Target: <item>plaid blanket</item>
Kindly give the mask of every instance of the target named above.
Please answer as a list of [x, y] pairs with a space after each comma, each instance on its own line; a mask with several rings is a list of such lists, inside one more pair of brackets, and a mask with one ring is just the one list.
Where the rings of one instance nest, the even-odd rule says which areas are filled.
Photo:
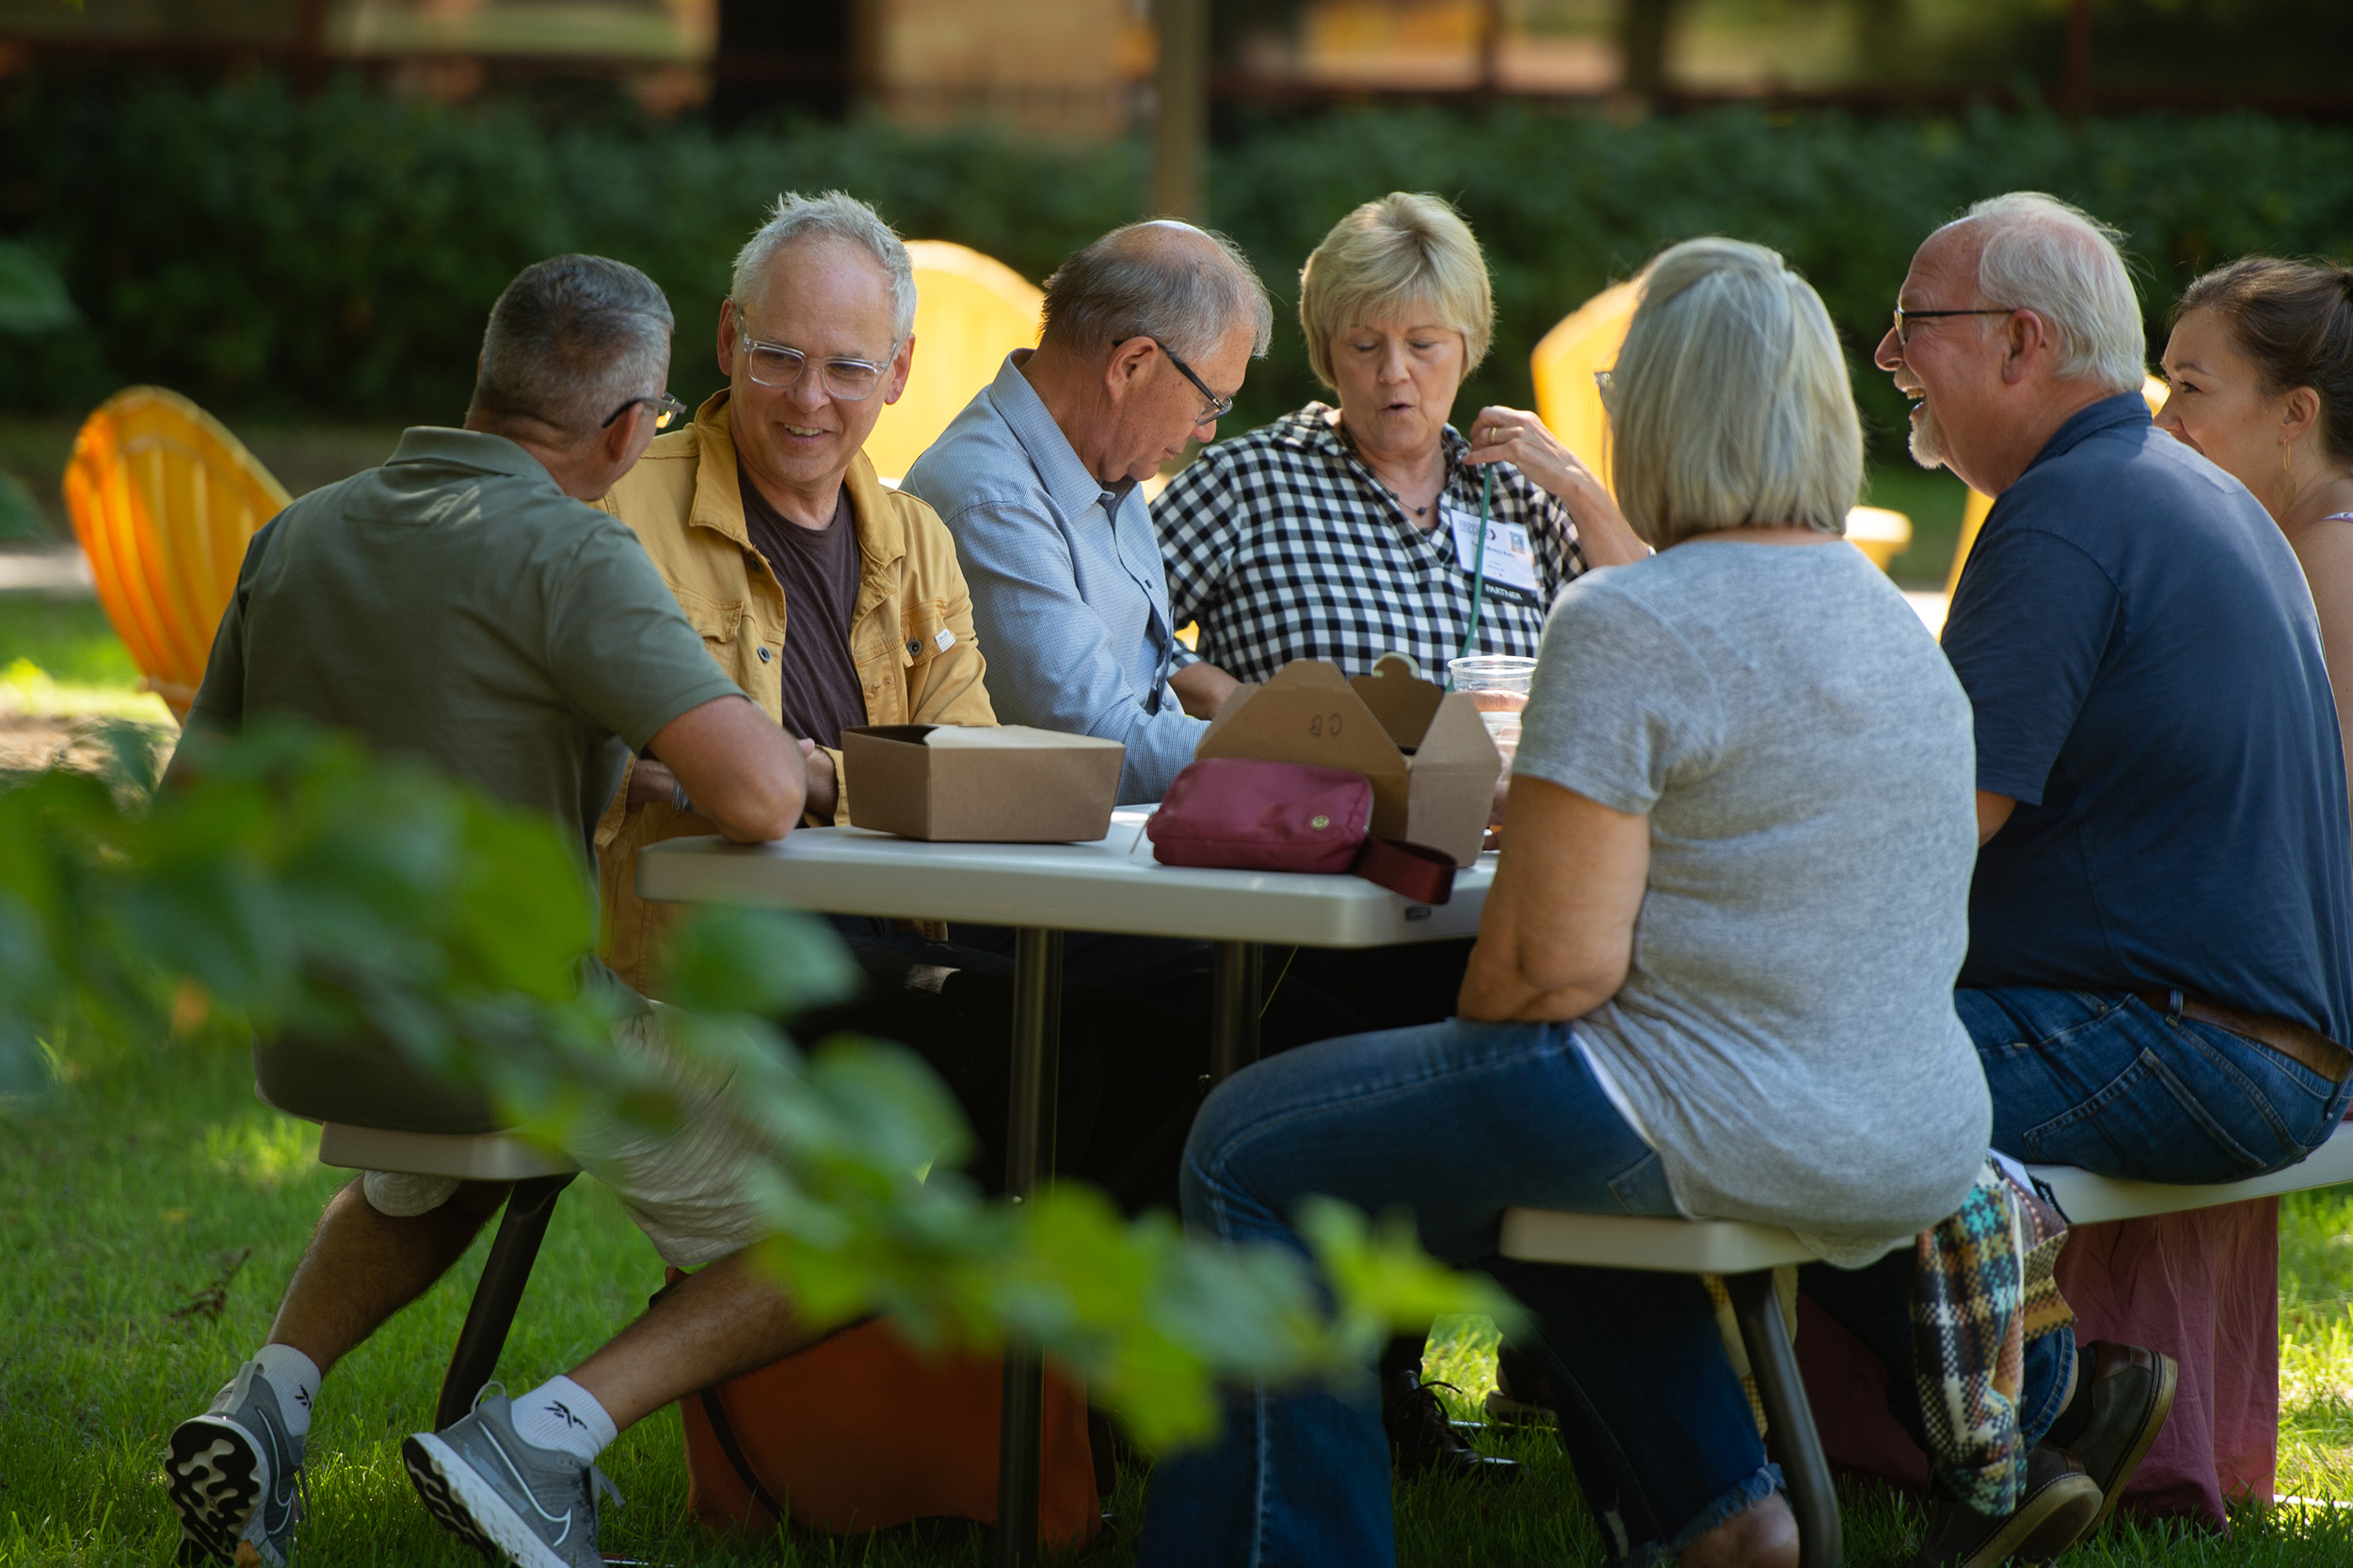
[[1979, 1513], [2000, 1516], [2016, 1509], [2025, 1480], [2027, 1450], [2020, 1432], [2018, 1408], [2026, 1342], [2073, 1322], [2073, 1313], [2058, 1291], [2054, 1270], [2065, 1239], [2065, 1222], [2055, 1208], [1988, 1160], [1959, 1211], [1918, 1236], [1912, 1320], [1917, 1389], [1929, 1444], [1930, 1470], [1949, 1493]]

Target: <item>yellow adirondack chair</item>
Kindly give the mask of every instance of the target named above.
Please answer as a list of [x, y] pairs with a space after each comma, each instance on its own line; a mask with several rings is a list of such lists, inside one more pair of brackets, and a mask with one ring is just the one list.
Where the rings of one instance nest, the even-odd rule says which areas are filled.
[[1614, 365], [1639, 298], [1638, 285], [1630, 281], [1612, 286], [1596, 295], [1548, 331], [1530, 355], [1538, 413], [1555, 436], [1590, 466], [1602, 482], [1614, 489], [1608, 418], [1593, 377], [1594, 373]]
[[984, 385], [994, 378], [1007, 352], [1036, 344], [1043, 292], [1000, 262], [957, 244], [918, 240], [907, 245], [920, 295], [914, 329], [918, 344], [907, 385], [899, 402], [885, 408], [864, 449], [881, 475], [895, 482]]
[[132, 387], [118, 393], [90, 415], [78, 434], [64, 479], [64, 495], [77, 537], [90, 562], [101, 603], [152, 689], [184, 720], [204, 670], [216, 628], [232, 594], [248, 539], [291, 500], [285, 489], [226, 428], [186, 398], [158, 387]]
[[[1539, 415], [1555, 435], [1593, 469], [1604, 485], [1613, 488], [1608, 422], [1593, 375], [1614, 364], [1640, 296], [1637, 285], [1629, 280], [1602, 291], [1553, 328], [1531, 352], [1531, 366]], [[1909, 546], [1913, 525], [1904, 514], [1881, 507], [1858, 506], [1849, 513], [1846, 536], [1883, 569]]]
[[[1993, 505], [1992, 498], [1974, 490], [1968, 492], [1959, 541], [1949, 570], [1945, 590], [1948, 600], [1956, 590], [1965, 561]], [[2162, 407], [2168, 394], [2166, 384], [2158, 377], [2151, 376], [2144, 378], [2141, 392], [2153, 416]]]

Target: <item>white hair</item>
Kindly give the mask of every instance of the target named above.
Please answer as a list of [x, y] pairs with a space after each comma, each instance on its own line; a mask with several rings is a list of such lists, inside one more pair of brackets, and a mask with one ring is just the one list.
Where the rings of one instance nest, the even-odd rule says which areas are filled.
[[1612, 374], [1611, 423], [1617, 495], [1631, 525], [1662, 550], [1695, 534], [1739, 527], [1797, 525], [1841, 536], [1864, 477], [1862, 432], [1843, 354], [1827, 311], [1812, 287], [1771, 249], [1745, 242], [1708, 236], [1666, 249], [1641, 276], [1641, 296]]
[[2146, 346], [2143, 319], [2131, 277], [2119, 247], [2122, 232], [2056, 198], [2038, 192], [2012, 192], [1977, 202], [1955, 223], [1986, 225], [1977, 268], [1979, 289], [1988, 302], [2008, 308], [2032, 310], [2051, 327], [2062, 355], [2055, 374], [2062, 379], [2089, 379], [2116, 392], [2138, 389], [2145, 376]]
[[791, 191], [778, 197], [768, 219], [739, 250], [734, 263], [729, 293], [741, 308], [777, 251], [797, 241], [815, 236], [842, 240], [869, 252], [888, 277], [892, 299], [895, 340], [904, 340], [912, 330], [917, 305], [917, 289], [910, 258], [899, 235], [870, 205], [839, 189], [811, 198]]

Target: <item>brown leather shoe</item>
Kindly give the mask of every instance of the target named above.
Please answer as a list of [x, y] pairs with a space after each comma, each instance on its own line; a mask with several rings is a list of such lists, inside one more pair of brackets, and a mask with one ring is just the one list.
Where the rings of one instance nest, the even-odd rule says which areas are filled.
[[2168, 1417], [2178, 1388], [2178, 1367], [2172, 1358], [2149, 1349], [2096, 1340], [2078, 1348], [2079, 1376], [2089, 1378], [2094, 1411], [2087, 1428], [2066, 1448], [2102, 1490], [2103, 1503], [2092, 1530], [2105, 1524]]
[[1931, 1502], [1920, 1544], [1906, 1568], [1990, 1568], [2009, 1559], [2025, 1563], [2046, 1563], [2087, 1533], [2099, 1512], [2102, 1493], [2078, 1461], [2061, 1450], [2039, 1447], [2029, 1454], [2025, 1493], [2015, 1512], [2000, 1518], [1981, 1513], [1941, 1495]]

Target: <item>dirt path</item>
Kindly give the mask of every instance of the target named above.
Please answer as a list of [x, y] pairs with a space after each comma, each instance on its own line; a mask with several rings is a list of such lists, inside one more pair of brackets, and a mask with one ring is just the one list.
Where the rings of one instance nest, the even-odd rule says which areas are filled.
[[[80, 766], [96, 766], [104, 760], [104, 752], [96, 733], [104, 718], [86, 714], [24, 714], [0, 712], [0, 772], [39, 771], [67, 760]], [[158, 728], [158, 745], [168, 746], [171, 737]]]

